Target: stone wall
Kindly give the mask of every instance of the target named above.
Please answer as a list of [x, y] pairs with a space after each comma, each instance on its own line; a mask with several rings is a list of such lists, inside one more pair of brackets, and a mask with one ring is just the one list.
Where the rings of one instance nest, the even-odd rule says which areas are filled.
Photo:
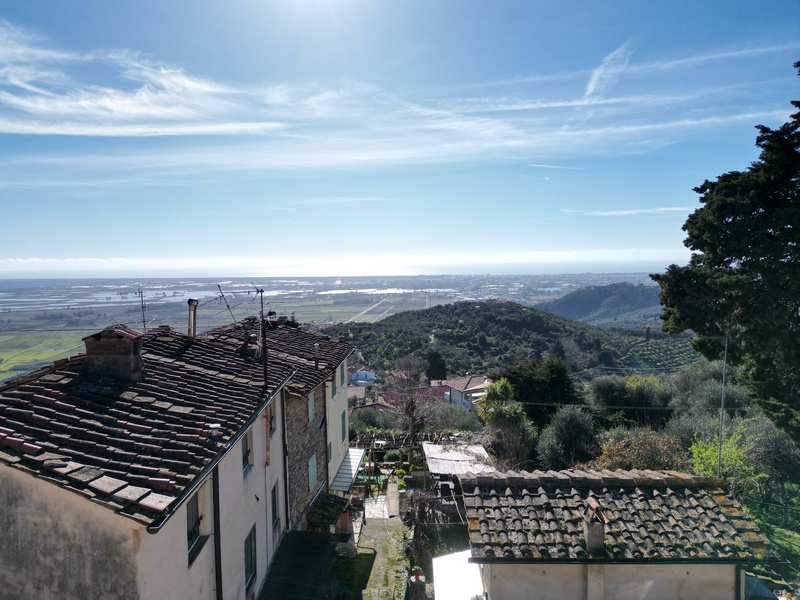
[[[290, 514], [290, 528], [294, 530], [307, 530], [306, 514], [309, 504], [319, 489], [327, 484], [327, 448], [325, 416], [325, 400], [326, 386], [324, 382], [314, 390], [314, 418], [310, 422], [308, 416], [308, 396], [299, 396], [288, 393], [286, 397], [286, 412], [288, 467], [288, 483]], [[308, 461], [316, 451], [316, 484], [311, 492], [308, 484]]]

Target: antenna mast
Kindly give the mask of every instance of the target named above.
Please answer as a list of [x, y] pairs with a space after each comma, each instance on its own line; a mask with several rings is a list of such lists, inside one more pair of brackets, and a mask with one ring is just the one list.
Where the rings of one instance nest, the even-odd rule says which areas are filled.
[[145, 310], [146, 312], [146, 305], [144, 301], [144, 294], [140, 286], [139, 286], [135, 295], [139, 296], [141, 301], [142, 321], [143, 328], [145, 332], [147, 332]]
[[[233, 320], [234, 324], [237, 324], [236, 318], [233, 314], [230, 306], [227, 301], [227, 299], [224, 293], [221, 288], [221, 284], [218, 284], [218, 289], [221, 297], [225, 303], [228, 310]], [[263, 313], [263, 290], [261, 290], [262, 294], [262, 315]]]
[[260, 324], [262, 344], [263, 377], [265, 387], [267, 386], [268, 370], [267, 350], [266, 333], [266, 324], [264, 308], [264, 289], [256, 287], [256, 293], [260, 294], [261, 309], [260, 312]]

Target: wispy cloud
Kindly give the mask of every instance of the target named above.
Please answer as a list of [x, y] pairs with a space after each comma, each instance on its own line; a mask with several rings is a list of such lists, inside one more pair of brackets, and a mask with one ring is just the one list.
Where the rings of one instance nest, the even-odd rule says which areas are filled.
[[559, 169], [582, 170], [584, 170], [577, 167], [561, 166], [557, 165], [535, 164], [529, 164], [526, 166], [531, 167], [538, 168]]
[[678, 214], [685, 215], [695, 210], [695, 208], [689, 207], [662, 207], [660, 208], [634, 209], [603, 211], [580, 210], [568, 209], [562, 209], [561, 212], [567, 213], [580, 214], [590, 216], [612, 217], [621, 216], [630, 216], [648, 214]]
[[633, 53], [630, 49], [630, 43], [628, 41], [604, 58], [600, 66], [594, 70], [587, 85], [584, 95], [584, 99], [590, 99], [596, 97], [601, 97], [614, 86], [628, 65], [629, 56]]
[[[739, 105], [722, 108], [705, 100], [712, 88], [708, 85], [665, 94], [659, 89], [628, 87], [626, 95], [612, 93], [622, 77], [633, 72], [631, 43], [625, 43], [599, 61], [582, 88], [575, 72], [519, 79], [538, 83], [572, 81], [572, 96], [560, 86], [536, 86], [536, 92], [490, 95], [479, 98], [447, 98], [434, 100], [400, 97], [371, 83], [352, 81], [320, 82], [284, 81], [246, 87], [198, 76], [180, 68], [141, 58], [135, 51], [113, 49], [77, 54], [50, 48], [46, 41], [0, 20], [0, 134], [67, 136], [141, 137], [168, 136], [188, 138], [169, 147], [127, 148], [111, 154], [19, 154], [5, 161], [17, 164], [47, 164], [51, 180], [85, 182], [90, 169], [112, 169], [108, 181], [123, 179], [126, 171], [149, 169], [150, 176], [172, 172], [320, 168], [462, 161], [520, 160], [525, 164], [533, 155], [555, 161], [569, 155], [625, 154], [659, 147], [704, 128], [720, 127], [735, 122], [756, 122], [786, 114], [769, 107]], [[4, 185], [24, 185], [25, 173], [12, 173]], [[103, 66], [104, 79], [84, 68], [87, 63]], [[710, 53], [696, 60], [712, 60]]]
[[379, 197], [316, 197], [314, 198], [305, 198], [291, 201], [294, 204], [312, 206], [339, 205], [356, 205], [361, 204], [365, 205], [384, 204], [392, 202], [391, 199]]
[[698, 55], [652, 61], [638, 65], [630, 65], [629, 70], [633, 72], [646, 71], [683, 69], [688, 67], [703, 66], [711, 62], [729, 61], [761, 56], [766, 54], [783, 53], [800, 49], [800, 43], [792, 43], [763, 46], [755, 46], [716, 52], [702, 53]]

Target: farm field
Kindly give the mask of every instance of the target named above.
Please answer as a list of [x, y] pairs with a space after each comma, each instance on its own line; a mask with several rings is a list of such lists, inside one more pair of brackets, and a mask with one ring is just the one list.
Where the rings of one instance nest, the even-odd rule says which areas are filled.
[[648, 278], [645, 273], [564, 275], [369, 277], [304, 279], [154, 279], [140, 280], [118, 279], [60, 279], [0, 280], [0, 382], [47, 363], [83, 350], [82, 338], [110, 325], [125, 324], [136, 329], [166, 325], [185, 332], [188, 321], [187, 299], [198, 298], [198, 329], [204, 331], [248, 316], [259, 315], [262, 295], [256, 290], [263, 290], [264, 309], [322, 330], [334, 323], [374, 323], [396, 313], [464, 301], [477, 301], [491, 298], [507, 300], [530, 306], [545, 300], [552, 300], [586, 285], [599, 285], [623, 281], [640, 283]]

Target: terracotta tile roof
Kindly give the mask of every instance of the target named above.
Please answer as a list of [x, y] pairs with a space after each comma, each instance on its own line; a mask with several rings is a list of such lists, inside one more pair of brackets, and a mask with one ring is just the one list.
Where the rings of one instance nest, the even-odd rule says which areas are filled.
[[[308, 332], [271, 322], [266, 332], [268, 355], [268, 363], [275, 361], [289, 361], [297, 371], [287, 387], [289, 391], [302, 395], [306, 395], [321, 383], [333, 377], [335, 370], [353, 351], [352, 346], [335, 338], [322, 334]], [[219, 328], [206, 333], [205, 337], [232, 337], [238, 340], [243, 340], [246, 333], [258, 337], [260, 333], [260, 321], [251, 317], [240, 321], [236, 324]], [[317, 349], [314, 344], [320, 344]]]
[[[334, 369], [328, 362], [346, 354], [342, 344], [301, 332], [271, 334], [267, 391], [263, 385], [263, 369], [252, 348], [242, 348], [241, 332], [216, 330], [193, 341], [165, 326], [142, 334], [126, 328], [113, 328], [119, 339], [140, 341], [145, 378], [141, 381], [106, 375], [89, 365], [91, 356], [79, 355], [0, 386], [0, 461], [90, 498], [118, 512], [148, 524], [161, 517], [167, 508], [220, 453], [264, 401], [297, 370], [300, 380], [294, 387], [304, 387], [325, 379]], [[307, 357], [299, 350], [320, 340], [321, 369], [316, 371], [309, 367]], [[209, 424], [220, 424], [219, 441], [211, 439]]]
[[[459, 477], [463, 492], [472, 556], [476, 562], [506, 561], [632, 561], [706, 561], [744, 563], [760, 558], [777, 558], [769, 542], [736, 501], [714, 480], [681, 473], [644, 471], [589, 472], [573, 471], [528, 473], [523, 471], [491, 474], [468, 473]], [[595, 499], [606, 521], [604, 527], [605, 543], [603, 549], [592, 555], [586, 549], [583, 525], [588, 505], [593, 503]]]
[[481, 375], [473, 375], [458, 378], [450, 379], [442, 381], [442, 385], [446, 385], [462, 392], [473, 391], [485, 389], [492, 381], [485, 376]]

